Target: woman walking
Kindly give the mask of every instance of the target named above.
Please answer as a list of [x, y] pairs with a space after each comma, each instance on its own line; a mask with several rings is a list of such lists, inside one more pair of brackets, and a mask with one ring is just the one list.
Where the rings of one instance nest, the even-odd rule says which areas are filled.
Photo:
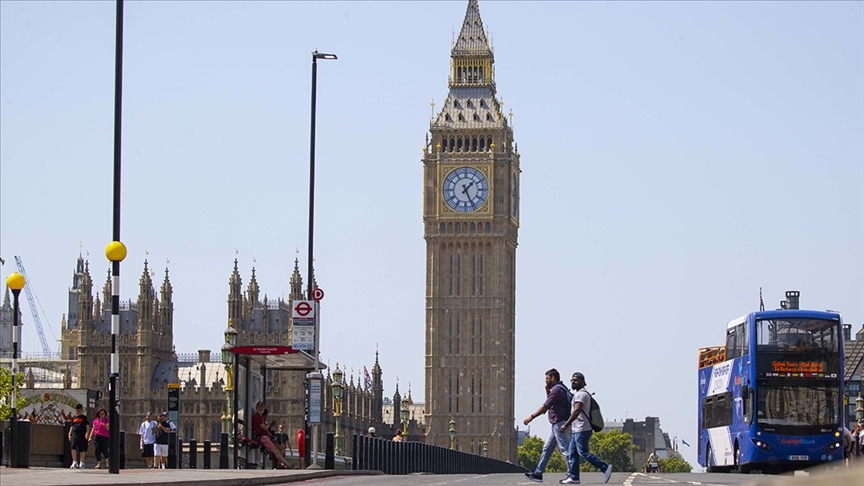
[[105, 408], [100, 408], [97, 412], [95, 417], [92, 423], [93, 427], [90, 434], [89, 441], [94, 442], [95, 450], [96, 464], [95, 469], [100, 469], [102, 457], [105, 457], [105, 467], [108, 468], [109, 450], [109, 420]]

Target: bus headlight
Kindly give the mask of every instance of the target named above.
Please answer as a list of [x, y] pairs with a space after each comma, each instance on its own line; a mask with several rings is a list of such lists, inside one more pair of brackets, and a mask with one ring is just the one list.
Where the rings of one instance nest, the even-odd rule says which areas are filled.
[[752, 443], [758, 448], [764, 451], [769, 452], [771, 449], [770, 445], [766, 442], [760, 439], [755, 438], [751, 438]]
[[842, 443], [838, 442], [833, 442], [835, 443], [831, 443], [826, 446], [826, 453], [830, 453], [840, 448]]

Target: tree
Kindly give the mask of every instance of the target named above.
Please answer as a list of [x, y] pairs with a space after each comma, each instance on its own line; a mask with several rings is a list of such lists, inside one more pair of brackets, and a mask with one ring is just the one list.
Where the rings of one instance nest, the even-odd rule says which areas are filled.
[[692, 466], [683, 459], [682, 458], [673, 456], [666, 459], [659, 459], [659, 463], [662, 471], [665, 473], [677, 473], [684, 472], [688, 473], [692, 471]]
[[[9, 405], [11, 401], [12, 385], [12, 374], [10, 369], [0, 368], [0, 420], [8, 420], [11, 413], [11, 409]], [[16, 387], [20, 392], [20, 387], [24, 377], [23, 373], [19, 372], [16, 379]], [[26, 405], [26, 401], [19, 395], [16, 410], [20, 410]]]
[[[540, 459], [545, 440], [536, 436], [532, 436], [525, 439], [522, 446], [517, 447], [517, 459], [519, 465], [531, 471], [534, 471]], [[563, 456], [556, 447], [546, 468], [546, 472], [566, 472], [567, 467]]]
[[[638, 450], [638, 447], [632, 444], [632, 436], [617, 429], [613, 429], [607, 432], [601, 432], [593, 433], [589, 442], [589, 450], [603, 461], [612, 465], [615, 471], [628, 472], [635, 471], [631, 458], [632, 451]], [[595, 472], [598, 470], [589, 463], [583, 459], [580, 459], [580, 471], [587, 472]]]

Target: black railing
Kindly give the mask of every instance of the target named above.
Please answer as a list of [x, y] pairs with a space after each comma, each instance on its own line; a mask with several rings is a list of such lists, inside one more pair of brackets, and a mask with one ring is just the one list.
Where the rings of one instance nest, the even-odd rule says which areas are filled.
[[380, 438], [355, 435], [353, 437], [353, 446], [352, 469], [357, 470], [379, 470], [387, 474], [409, 474], [423, 472], [434, 474], [476, 474], [519, 473], [528, 472], [524, 467], [509, 462], [419, 442], [397, 442]]

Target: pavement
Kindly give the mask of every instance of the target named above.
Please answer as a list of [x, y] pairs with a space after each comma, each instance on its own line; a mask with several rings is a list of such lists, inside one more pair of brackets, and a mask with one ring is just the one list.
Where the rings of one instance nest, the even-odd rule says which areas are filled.
[[357, 475], [381, 475], [379, 471], [310, 470], [245, 470], [223, 469], [168, 469], [164, 470], [130, 469], [120, 470], [119, 474], [112, 474], [105, 470], [86, 469], [78, 470], [55, 468], [12, 468], [0, 467], [0, 484], [20, 486], [46, 486], [111, 485], [120, 486], [124, 485], [135, 486], [144, 484], [174, 486], [206, 486], [210, 485], [241, 486], [284, 484], [338, 476]]
[[770, 475], [756, 476], [746, 482], [746, 486], [777, 486], [781, 485], [804, 486], [864, 486], [864, 460], [859, 462], [848, 467], [838, 466], [817, 466], [804, 471], [797, 471], [775, 476]]

